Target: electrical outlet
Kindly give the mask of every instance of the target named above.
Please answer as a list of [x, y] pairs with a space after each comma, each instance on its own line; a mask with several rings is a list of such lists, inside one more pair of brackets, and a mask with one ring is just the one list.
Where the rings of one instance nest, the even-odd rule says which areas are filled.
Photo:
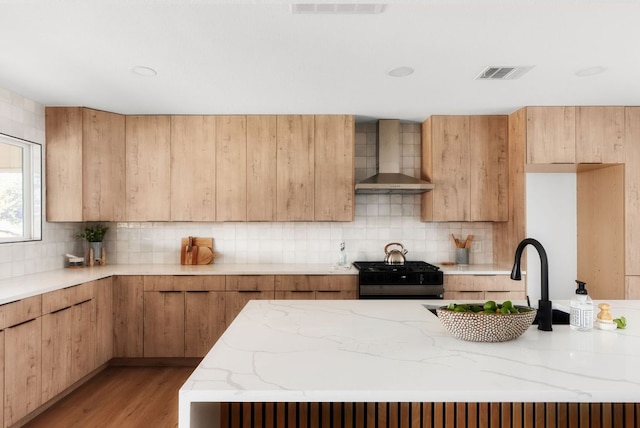
[[473, 241], [471, 244], [471, 252], [473, 253], [477, 253], [482, 251], [482, 242], [480, 241]]

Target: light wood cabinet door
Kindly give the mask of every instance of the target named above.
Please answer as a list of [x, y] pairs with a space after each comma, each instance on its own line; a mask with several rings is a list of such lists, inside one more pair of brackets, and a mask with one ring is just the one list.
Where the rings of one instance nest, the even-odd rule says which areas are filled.
[[46, 143], [46, 216], [48, 221], [83, 221], [83, 216], [83, 137], [82, 124], [83, 118], [82, 107], [47, 107], [45, 111]]
[[185, 347], [184, 335], [185, 329], [185, 320], [184, 316], [185, 306], [185, 294], [181, 291], [150, 291], [144, 293], [144, 357], [184, 357]]
[[247, 164], [246, 168], [247, 174], [247, 221], [273, 221], [276, 217], [276, 181], [277, 177], [276, 162], [277, 145], [276, 134], [276, 116], [247, 116], [247, 154]]
[[225, 315], [226, 293], [222, 291], [187, 291], [185, 294], [185, 340], [184, 357], [203, 357], [211, 348], [220, 337], [226, 328]]
[[91, 372], [96, 366], [96, 322], [95, 301], [91, 299], [75, 305], [72, 308], [72, 339], [71, 368], [71, 384], [79, 380], [83, 377]]
[[625, 152], [624, 148], [625, 118], [624, 107], [612, 106], [601, 107], [590, 106], [588, 107], [576, 107], [576, 163], [625, 163]]
[[115, 276], [113, 282], [113, 309], [114, 313], [113, 340], [113, 347], [114, 357], [123, 358], [130, 358], [143, 357], [143, 314], [144, 292], [144, 276]]
[[522, 300], [526, 299], [525, 283], [524, 277], [522, 281], [512, 281], [508, 275], [445, 275], [444, 280], [444, 298], [448, 300], [457, 300], [461, 302], [465, 300]]
[[527, 122], [526, 129], [526, 164], [576, 164], [576, 114], [575, 107], [526, 107]]
[[433, 200], [432, 205], [432, 221], [470, 221], [469, 199], [470, 185], [469, 116], [436, 116], [431, 118], [433, 175], [433, 181], [435, 188], [431, 191]]
[[110, 278], [101, 279], [95, 282], [95, 288], [96, 332], [96, 356], [95, 367], [99, 367], [109, 361], [113, 356], [113, 340], [114, 322], [113, 299], [113, 280], [111, 276]]
[[5, 377], [4, 400], [4, 426], [10, 426], [39, 407], [42, 403], [42, 374], [41, 370], [42, 356], [42, 318], [40, 317], [6, 329], [5, 336], [4, 373]]
[[508, 173], [509, 169], [508, 146], [508, 125], [507, 116], [470, 116], [470, 221], [507, 221], [509, 212], [509, 186]]
[[231, 275], [226, 277], [226, 286], [225, 319], [228, 327], [237, 315], [250, 300], [271, 299], [275, 299], [274, 280], [274, 276], [270, 275]]
[[84, 108], [83, 113], [83, 145], [82, 158], [83, 217], [84, 221], [107, 221], [116, 222], [125, 220], [125, 212], [123, 208], [125, 204], [125, 116], [117, 114]]
[[126, 116], [126, 217], [127, 221], [170, 221], [171, 195], [170, 152], [170, 116]]
[[307, 115], [278, 115], [277, 120], [277, 164], [276, 221], [314, 221], [314, 117]]
[[315, 175], [314, 200], [315, 221], [354, 221], [354, 177], [355, 133], [353, 116], [341, 115], [315, 115], [314, 156], [314, 169]]
[[170, 141], [171, 151], [171, 221], [215, 221], [216, 209], [216, 135], [216, 121], [215, 116], [195, 116], [171, 116], [171, 137]]
[[245, 221], [247, 217], [247, 149], [246, 116], [217, 116], [216, 122], [216, 221]]
[[70, 306], [63, 309], [42, 316], [42, 399], [44, 403], [63, 391], [72, 383], [71, 366], [72, 357], [73, 337], [72, 329], [73, 323], [73, 308]]
[[5, 334], [4, 330], [0, 330], [0, 403], [2, 403], [0, 406], [0, 426], [5, 427], [4, 420], [4, 407], [5, 399], [4, 401], [5, 388], [5, 384], [4, 380], [5, 376], [4, 372], [5, 366]]
[[307, 275], [277, 275], [275, 278], [275, 299], [296, 300], [315, 300], [315, 291], [311, 283], [311, 276]]
[[311, 287], [315, 290], [315, 298], [319, 300], [331, 300], [356, 299], [358, 290], [358, 277], [355, 275], [312, 275], [310, 278]]
[[625, 145], [624, 192], [625, 201], [624, 212], [625, 226], [624, 230], [625, 236], [625, 275], [640, 275], [640, 233], [640, 107], [625, 107]]

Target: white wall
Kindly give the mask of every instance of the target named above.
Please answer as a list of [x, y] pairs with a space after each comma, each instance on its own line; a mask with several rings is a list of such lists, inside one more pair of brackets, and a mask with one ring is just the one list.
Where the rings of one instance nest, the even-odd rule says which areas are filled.
[[[549, 260], [549, 295], [551, 300], [570, 299], [575, 290], [575, 281], [577, 273], [577, 220], [576, 175], [569, 173], [527, 173], [526, 178], [526, 216], [527, 222], [526, 229], [527, 237], [537, 239], [544, 247]], [[527, 246], [527, 274], [528, 294], [533, 305], [537, 306], [537, 302], [540, 297], [540, 260], [536, 250], [531, 246]]]

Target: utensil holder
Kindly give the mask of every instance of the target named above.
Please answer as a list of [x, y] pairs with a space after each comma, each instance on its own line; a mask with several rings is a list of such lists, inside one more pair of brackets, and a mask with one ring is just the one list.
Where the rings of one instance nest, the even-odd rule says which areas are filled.
[[469, 249], [465, 248], [456, 248], [456, 264], [463, 265], [468, 265], [469, 263]]

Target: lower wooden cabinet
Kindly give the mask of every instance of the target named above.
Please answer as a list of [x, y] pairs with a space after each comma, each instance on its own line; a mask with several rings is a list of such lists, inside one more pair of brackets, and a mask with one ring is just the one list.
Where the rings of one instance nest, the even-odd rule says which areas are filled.
[[275, 278], [273, 275], [234, 275], [226, 277], [226, 284], [225, 288], [226, 292], [226, 318], [226, 322], [229, 326], [237, 315], [250, 300], [266, 300], [275, 298], [275, 286], [274, 282]]
[[66, 389], [71, 383], [71, 366], [73, 341], [72, 334], [73, 312], [72, 307], [68, 307], [53, 313], [42, 315], [42, 398], [44, 402], [49, 400]]
[[95, 365], [98, 367], [106, 363], [113, 358], [113, 341], [114, 322], [113, 299], [113, 278], [110, 277], [96, 281], [94, 286], [95, 294], [96, 326], [96, 357]]
[[144, 357], [202, 357], [214, 344], [226, 327], [224, 320], [225, 310], [225, 276], [145, 276], [144, 284]]
[[5, 329], [5, 342], [4, 365], [5, 380], [4, 397], [4, 426], [9, 427], [39, 407], [42, 403], [42, 379], [41, 372], [42, 350], [41, 343], [42, 319], [39, 317]]
[[526, 300], [525, 281], [512, 281], [508, 275], [445, 275], [444, 280], [444, 298], [448, 300], [502, 300]]
[[113, 284], [113, 305], [114, 317], [113, 324], [113, 349], [114, 357], [127, 358], [143, 357], [143, 330], [144, 276], [115, 276]]

